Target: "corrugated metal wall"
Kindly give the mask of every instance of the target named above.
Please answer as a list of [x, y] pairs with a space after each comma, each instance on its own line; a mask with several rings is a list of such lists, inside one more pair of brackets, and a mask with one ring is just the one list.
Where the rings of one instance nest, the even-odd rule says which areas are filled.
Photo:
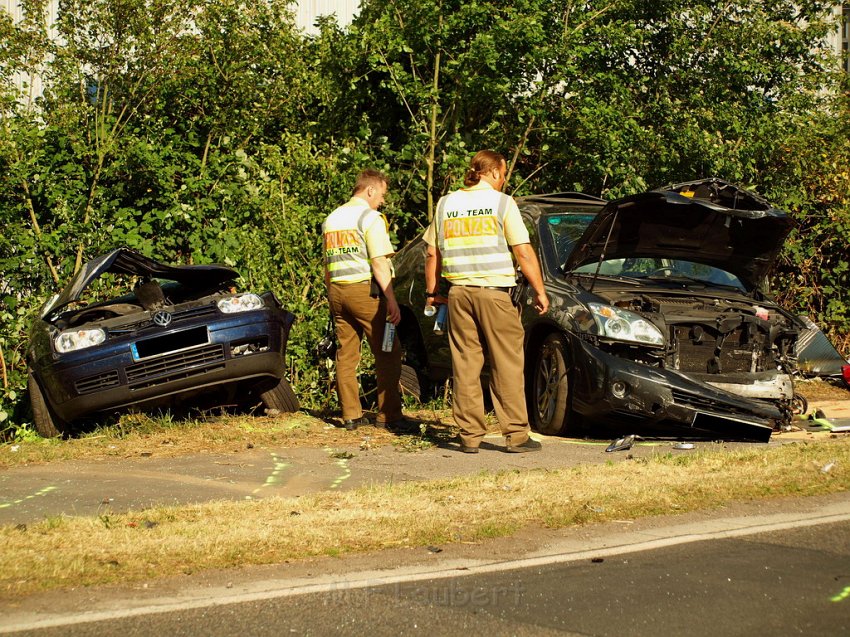
[[[336, 14], [338, 23], [342, 26], [348, 25], [359, 8], [359, 0], [299, 0], [296, 9], [296, 24], [308, 34], [316, 34], [317, 30], [314, 26], [316, 18], [322, 15]], [[30, 103], [36, 97], [40, 96], [42, 92], [42, 82], [40, 76], [30, 77], [25, 74], [18, 74], [14, 79], [15, 86], [21, 93], [21, 102]], [[23, 12], [19, 0], [0, 0], [0, 11], [4, 11], [11, 15], [15, 23], [23, 18]], [[47, 13], [46, 18], [48, 29], [53, 37], [57, 37], [52, 27], [56, 20], [60, 0], [48, 0], [47, 5]]]
[[296, 24], [308, 34], [316, 34], [317, 30], [314, 26], [315, 21], [318, 16], [333, 14], [337, 14], [337, 22], [342, 26], [347, 26], [359, 9], [359, 0], [299, 0], [296, 15]]
[[850, 74], [850, 4], [844, 4], [843, 13], [840, 31], [840, 51], [843, 56], [843, 67], [845, 72]]
[[[21, 94], [20, 99], [21, 103], [31, 104], [34, 99], [42, 94], [42, 81], [39, 75], [31, 76], [20, 72], [13, 79], [16, 88]], [[49, 35], [54, 38], [58, 35], [53, 27], [57, 18], [59, 0], [49, 0], [46, 7], [46, 13], [44, 17]], [[0, 9], [10, 14], [15, 22], [20, 21], [24, 16], [19, 0], [0, 0]]]
[[14, 21], [18, 21], [21, 16], [20, 8], [18, 4], [17, 0], [0, 0], [0, 9], [4, 9], [8, 13], [12, 15]]
[[[50, 36], [56, 38], [56, 31], [53, 27], [56, 21], [58, 13], [59, 0], [49, 0], [46, 4], [46, 22]], [[14, 22], [18, 22], [24, 17], [20, 2], [20, 0], [0, 0], [0, 9], [11, 15]]]

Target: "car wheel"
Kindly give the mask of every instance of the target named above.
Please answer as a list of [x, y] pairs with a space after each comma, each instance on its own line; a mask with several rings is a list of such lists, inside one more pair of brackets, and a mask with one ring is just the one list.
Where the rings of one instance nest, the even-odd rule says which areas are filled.
[[566, 340], [561, 334], [553, 333], [545, 338], [538, 351], [532, 374], [532, 425], [539, 432], [551, 435], [563, 433], [568, 425], [570, 398], [570, 389], [567, 362], [568, 358]]
[[412, 395], [417, 401], [421, 400], [421, 388], [419, 378], [415, 369], [408, 364], [402, 364], [399, 381], [400, 391], [402, 395]]
[[282, 378], [274, 387], [260, 394], [260, 397], [266, 409], [275, 409], [281, 412], [294, 412], [300, 410], [300, 402], [286, 379]]
[[35, 428], [39, 435], [46, 438], [52, 438], [62, 436], [65, 430], [66, 424], [54, 416], [45, 398], [40, 385], [31, 370], [29, 371], [27, 383], [33, 415]]
[[799, 394], [794, 394], [791, 401], [791, 413], [794, 415], [805, 415], [808, 411], [808, 403], [807, 399], [803, 396]]
[[431, 384], [425, 372], [427, 365], [427, 359], [421, 335], [414, 319], [408, 314], [403, 319], [398, 333], [402, 351], [402, 360], [399, 384], [401, 393], [414, 396], [417, 401], [428, 400], [432, 391]]

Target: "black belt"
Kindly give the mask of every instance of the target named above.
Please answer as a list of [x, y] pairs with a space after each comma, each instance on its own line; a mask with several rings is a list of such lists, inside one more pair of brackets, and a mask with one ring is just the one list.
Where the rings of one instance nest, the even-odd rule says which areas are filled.
[[514, 287], [485, 286], [467, 285], [459, 285], [458, 287], [474, 288], [479, 289], [486, 289], [499, 291], [504, 292], [510, 294]]

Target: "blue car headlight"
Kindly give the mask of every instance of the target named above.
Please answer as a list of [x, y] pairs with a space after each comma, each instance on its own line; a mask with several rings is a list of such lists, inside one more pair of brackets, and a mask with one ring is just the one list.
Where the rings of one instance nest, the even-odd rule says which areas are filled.
[[242, 312], [260, 309], [266, 306], [263, 301], [257, 294], [249, 293], [239, 295], [220, 299], [217, 303], [219, 310], [226, 314]]
[[595, 303], [589, 303], [588, 306], [599, 329], [599, 335], [623, 341], [628, 341], [660, 346], [664, 344], [664, 338], [660, 330], [654, 325], [633, 312], [606, 305]]
[[56, 350], [60, 353], [66, 353], [91, 347], [105, 342], [106, 338], [106, 334], [104, 330], [100, 328], [87, 329], [67, 330], [57, 335], [54, 339], [54, 343]]

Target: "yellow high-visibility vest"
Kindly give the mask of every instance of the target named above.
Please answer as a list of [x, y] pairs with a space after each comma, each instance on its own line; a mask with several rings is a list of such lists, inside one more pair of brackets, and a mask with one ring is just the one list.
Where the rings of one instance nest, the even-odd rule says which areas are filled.
[[373, 276], [365, 238], [365, 229], [372, 216], [381, 214], [368, 207], [347, 205], [338, 208], [326, 218], [322, 225], [325, 260], [331, 282], [342, 283], [353, 283], [368, 280]]
[[442, 256], [442, 276], [449, 280], [481, 277], [504, 276], [516, 276], [510, 250], [505, 238], [504, 227], [505, 216], [511, 200], [509, 196], [491, 188], [475, 191], [457, 191], [441, 198], [438, 203], [436, 213], [436, 240]]

